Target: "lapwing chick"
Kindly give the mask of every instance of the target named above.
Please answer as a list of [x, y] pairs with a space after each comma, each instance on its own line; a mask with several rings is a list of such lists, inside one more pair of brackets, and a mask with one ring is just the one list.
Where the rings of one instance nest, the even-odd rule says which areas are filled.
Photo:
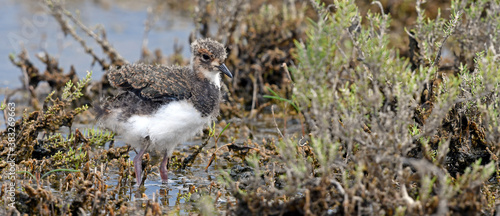
[[218, 42], [208, 38], [195, 40], [191, 45], [192, 55], [190, 65], [186, 67], [137, 64], [125, 65], [117, 69], [110, 69], [107, 73], [107, 77], [111, 85], [121, 91], [114, 96], [103, 99], [93, 105], [99, 124], [103, 127], [113, 131], [120, 136], [125, 142], [138, 151], [134, 159], [134, 165], [137, 184], [141, 186], [142, 158], [146, 151], [156, 150], [163, 152], [163, 159], [160, 165], [160, 173], [162, 181], [166, 183], [168, 179], [168, 168], [169, 159], [175, 147], [198, 133], [219, 114], [219, 105], [221, 101], [221, 72], [232, 79], [232, 75], [224, 63], [227, 56], [224, 46]]

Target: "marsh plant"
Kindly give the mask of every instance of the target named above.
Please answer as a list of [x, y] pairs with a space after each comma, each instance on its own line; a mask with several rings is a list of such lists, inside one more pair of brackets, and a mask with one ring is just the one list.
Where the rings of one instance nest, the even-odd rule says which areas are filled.
[[[114, 135], [110, 132], [92, 128], [81, 131], [77, 128], [73, 130], [72, 126], [74, 118], [89, 109], [86, 104], [75, 108], [73, 104], [83, 96], [82, 90], [89, 85], [91, 78], [90, 71], [86, 77], [75, 83], [68, 81], [65, 86], [60, 97], [55, 96], [55, 91], [48, 95], [44, 101], [42, 109], [29, 112], [25, 109], [14, 125], [16, 136], [15, 158], [16, 174], [15, 208], [6, 209], [2, 214], [17, 214], [22, 213], [38, 215], [62, 215], [71, 214], [75, 215], [82, 209], [87, 209], [86, 205], [96, 205], [96, 202], [89, 202], [90, 197], [110, 196], [106, 193], [100, 194], [88, 189], [92, 187], [97, 188], [101, 187], [100, 191], [105, 191], [97, 179], [102, 178], [102, 172], [91, 171], [91, 168], [97, 170], [99, 162], [101, 170], [105, 169], [102, 163], [119, 158], [123, 160], [122, 155], [128, 156], [128, 148], [109, 149], [96, 154], [89, 155], [91, 149], [102, 145], [114, 139]], [[7, 131], [2, 131], [2, 139], [0, 143], [0, 170], [4, 174], [8, 171], [6, 161], [9, 151]], [[52, 192], [59, 188], [59, 193], [74, 197], [71, 204], [63, 204], [67, 198], [56, 197]], [[61, 127], [69, 127], [70, 134], [60, 132]]]
[[[442, 215], [459, 213], [492, 214], [498, 204], [496, 190], [490, 188], [499, 183], [494, 177], [498, 172], [499, 138], [498, 94], [500, 55], [499, 43], [500, 9], [498, 1], [483, 0], [475, 2], [452, 1], [451, 6], [451, 17], [432, 20], [424, 16], [420, 0], [416, 3], [418, 15], [416, 25], [407, 31], [410, 42], [411, 60], [400, 56], [397, 49], [390, 47], [388, 34], [391, 18], [388, 14], [368, 12], [366, 16], [361, 16], [354, 1], [336, 1], [329, 6], [314, 2], [312, 4], [319, 17], [314, 21], [310, 21], [306, 41], [296, 41], [297, 67], [292, 67], [294, 103], [300, 108], [309, 131], [308, 142], [284, 137], [276, 146], [277, 156], [264, 158], [258, 155], [246, 161], [255, 171], [255, 181], [244, 188], [228, 176], [223, 178], [238, 200], [238, 207], [233, 209], [235, 214], [250, 210], [255, 213], [276, 214], [295, 212], [305, 214], [367, 214], [384, 215], [433, 214]], [[442, 62], [444, 51], [451, 53], [452, 63], [447, 65]]]

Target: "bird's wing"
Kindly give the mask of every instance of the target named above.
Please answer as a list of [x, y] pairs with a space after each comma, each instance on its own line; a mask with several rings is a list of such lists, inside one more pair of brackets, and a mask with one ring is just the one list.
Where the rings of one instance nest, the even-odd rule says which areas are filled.
[[191, 91], [187, 83], [190, 81], [189, 76], [189, 70], [185, 67], [169, 67], [158, 65], [132, 64], [134, 65], [125, 65], [118, 69], [113, 69], [109, 70], [107, 75], [111, 86], [135, 93], [137, 96], [154, 101], [169, 101], [186, 99], [191, 97]]

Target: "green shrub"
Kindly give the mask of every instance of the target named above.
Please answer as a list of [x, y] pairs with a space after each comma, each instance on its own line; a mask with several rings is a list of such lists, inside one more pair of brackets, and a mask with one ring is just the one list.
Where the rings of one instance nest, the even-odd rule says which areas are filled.
[[[334, 1], [334, 12], [330, 12], [324, 5], [313, 4], [319, 15], [318, 21], [310, 21], [306, 42], [296, 42], [298, 65], [290, 69], [294, 79], [294, 97], [304, 116], [310, 133], [308, 145], [285, 138], [276, 145], [278, 156], [266, 161], [259, 158], [247, 159], [254, 169], [256, 178], [265, 181], [254, 181], [243, 188], [227, 178], [239, 203], [236, 213], [243, 209], [274, 214], [270, 209], [280, 212], [294, 212], [318, 214], [332, 213], [389, 215], [424, 214], [485, 213], [494, 211], [495, 194], [490, 191], [488, 181], [498, 168], [498, 142], [500, 137], [498, 123], [499, 46], [498, 41], [500, 19], [498, 2], [485, 0], [473, 3], [452, 2], [450, 19], [439, 18], [432, 20], [425, 18], [420, 7], [421, 2], [417, 0], [417, 24], [410, 34], [411, 59], [400, 57], [396, 49], [389, 46], [388, 27], [391, 21], [390, 15], [369, 13], [364, 17], [360, 16], [354, 1]], [[276, 188], [274, 175], [278, 175], [283, 188]], [[450, 66], [449, 58], [454, 58]], [[445, 56], [445, 52], [453, 53]]]

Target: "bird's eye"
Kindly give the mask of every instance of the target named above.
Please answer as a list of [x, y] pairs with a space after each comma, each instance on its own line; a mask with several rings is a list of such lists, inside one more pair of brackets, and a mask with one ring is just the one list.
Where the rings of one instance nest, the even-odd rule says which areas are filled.
[[206, 54], [203, 54], [202, 56], [203, 60], [210, 60], [210, 56]]

